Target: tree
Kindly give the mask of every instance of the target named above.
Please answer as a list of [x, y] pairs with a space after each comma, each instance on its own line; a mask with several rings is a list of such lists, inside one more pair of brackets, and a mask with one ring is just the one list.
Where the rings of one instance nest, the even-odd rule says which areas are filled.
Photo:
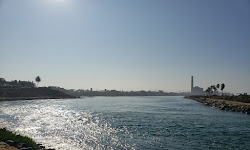
[[217, 84], [216, 87], [218, 90], [220, 88], [220, 84]]
[[217, 89], [215, 85], [212, 85], [211, 87], [214, 91], [214, 96], [216, 93]]
[[222, 96], [223, 95], [223, 91], [225, 87], [225, 84], [223, 82], [221, 85]]
[[208, 87], [205, 92], [206, 92], [209, 96], [211, 92], [212, 94], [212, 88], [210, 87]]
[[216, 87], [218, 90], [220, 88], [220, 84], [217, 84]]
[[37, 84], [37, 88], [38, 86], [38, 84], [41, 80], [39, 76], [37, 76], [35, 80], [36, 80]]

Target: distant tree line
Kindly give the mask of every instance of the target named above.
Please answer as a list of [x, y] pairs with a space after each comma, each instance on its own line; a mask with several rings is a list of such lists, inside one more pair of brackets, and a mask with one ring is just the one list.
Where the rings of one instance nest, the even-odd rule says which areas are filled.
[[223, 82], [220, 86], [220, 84], [214, 85], [212, 85], [205, 90], [205, 91], [207, 94], [208, 95], [218, 95], [219, 94], [217, 90], [220, 89], [222, 93], [223, 96], [223, 90], [225, 89], [225, 85]]

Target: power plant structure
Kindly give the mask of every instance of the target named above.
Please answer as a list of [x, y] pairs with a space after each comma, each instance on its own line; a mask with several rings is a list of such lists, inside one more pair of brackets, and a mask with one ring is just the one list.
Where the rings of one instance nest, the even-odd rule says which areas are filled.
[[204, 95], [205, 93], [203, 90], [203, 88], [196, 86], [194, 88], [194, 83], [193, 76], [191, 76], [191, 95]]

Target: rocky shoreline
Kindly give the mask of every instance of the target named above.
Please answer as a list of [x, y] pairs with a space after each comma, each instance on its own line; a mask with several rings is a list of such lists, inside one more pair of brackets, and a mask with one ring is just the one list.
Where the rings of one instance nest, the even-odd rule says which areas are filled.
[[37, 146], [35, 147], [30, 147], [28, 144], [24, 143], [20, 143], [10, 140], [9, 140], [5, 142], [0, 141], [0, 150], [56, 150], [54, 149], [47, 149], [41, 144], [37, 144]]
[[184, 98], [195, 100], [199, 102], [205, 104], [203, 105], [208, 106], [222, 110], [234, 112], [238, 112], [248, 114], [250, 114], [250, 103], [246, 103], [234, 101], [231, 101], [223, 99], [216, 99], [203, 96], [187, 96]]

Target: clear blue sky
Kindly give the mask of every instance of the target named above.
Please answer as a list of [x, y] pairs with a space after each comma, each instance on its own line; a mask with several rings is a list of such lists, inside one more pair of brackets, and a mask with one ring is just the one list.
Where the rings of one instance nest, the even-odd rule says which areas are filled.
[[115, 0], [25, 0], [0, 0], [0, 76], [8, 80], [27, 80], [34, 81], [36, 76], [41, 76], [41, 86], [58, 86], [66, 88], [83, 89], [92, 88], [98, 90], [108, 89], [125, 90], [153, 90], [176, 91], [190, 91], [190, 76], [194, 75], [195, 85], [205, 88], [213, 84], [222, 83], [226, 85], [225, 91], [232, 92], [250, 92], [250, 60], [249, 1], [245, 0], [128, 0], [119, 1]]

